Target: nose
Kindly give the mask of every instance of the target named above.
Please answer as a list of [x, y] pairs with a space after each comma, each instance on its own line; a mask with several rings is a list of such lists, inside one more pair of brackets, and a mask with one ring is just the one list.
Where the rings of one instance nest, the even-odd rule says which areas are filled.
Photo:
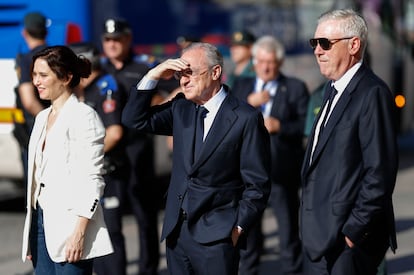
[[313, 51], [315, 55], [321, 54], [324, 50], [322, 49], [319, 43], [318, 43], [314, 49]]
[[183, 74], [181, 78], [180, 79], [180, 83], [181, 85], [185, 85], [189, 83], [190, 81], [190, 77], [187, 75]]
[[35, 76], [32, 76], [32, 79], [33, 85], [38, 86], [39, 84], [39, 77]]

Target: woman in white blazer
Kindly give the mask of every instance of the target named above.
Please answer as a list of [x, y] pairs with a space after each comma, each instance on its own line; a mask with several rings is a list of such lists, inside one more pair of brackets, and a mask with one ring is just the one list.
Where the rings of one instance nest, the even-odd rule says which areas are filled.
[[103, 218], [100, 200], [105, 185], [102, 177], [104, 128], [96, 112], [85, 104], [79, 102], [72, 92], [73, 88], [79, 84], [80, 78], [88, 77], [91, 71], [89, 59], [76, 56], [67, 46], [53, 46], [45, 49], [33, 56], [32, 81], [37, 88], [41, 98], [51, 101], [51, 106], [38, 114], [30, 139], [29, 148], [27, 198], [27, 212], [23, 235], [22, 260], [31, 259], [36, 274], [92, 274], [93, 258], [113, 253], [111, 242]]

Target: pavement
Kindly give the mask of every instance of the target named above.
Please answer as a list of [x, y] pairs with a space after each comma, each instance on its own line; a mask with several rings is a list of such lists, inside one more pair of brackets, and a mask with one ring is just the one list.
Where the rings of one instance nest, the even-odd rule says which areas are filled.
[[[401, 141], [400, 163], [396, 187], [394, 193], [394, 205], [395, 209], [398, 246], [397, 254], [388, 253], [386, 259], [388, 274], [409, 275], [414, 275], [414, 169], [414, 145], [414, 134]], [[20, 187], [9, 181], [0, 181], [0, 204], [0, 275], [31, 275], [31, 263], [23, 263], [20, 258], [21, 239], [24, 217], [24, 195]], [[278, 275], [280, 268], [279, 258], [277, 222], [269, 209], [267, 209], [264, 216], [263, 227], [265, 238], [265, 252], [261, 260], [260, 275]], [[126, 239], [128, 262], [127, 271], [128, 275], [138, 273], [138, 250], [137, 227], [133, 216], [128, 215], [124, 216], [124, 232]], [[161, 243], [160, 275], [168, 274], [166, 267], [164, 243]], [[161, 212], [159, 218], [159, 225], [161, 229], [163, 212]]]

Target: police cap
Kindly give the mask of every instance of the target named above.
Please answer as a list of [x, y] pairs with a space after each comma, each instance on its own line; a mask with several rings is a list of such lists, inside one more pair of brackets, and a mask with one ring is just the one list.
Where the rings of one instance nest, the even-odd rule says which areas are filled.
[[114, 19], [110, 18], [112, 19], [107, 19], [104, 24], [104, 30], [103, 35], [104, 37], [113, 38], [119, 37], [124, 35], [131, 34], [131, 28], [129, 24], [126, 20], [122, 19]]
[[251, 33], [247, 31], [243, 30], [244, 31], [237, 31], [232, 34], [232, 38], [231, 41], [232, 45], [250, 45], [254, 43], [256, 39], [254, 35]]

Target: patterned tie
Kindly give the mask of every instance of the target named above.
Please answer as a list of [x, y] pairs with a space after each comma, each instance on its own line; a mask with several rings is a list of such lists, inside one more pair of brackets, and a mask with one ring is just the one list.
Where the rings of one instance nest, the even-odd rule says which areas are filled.
[[324, 129], [327, 122], [328, 118], [332, 105], [332, 103], [337, 93], [337, 90], [333, 87], [335, 86], [331, 86], [331, 87], [328, 99], [328, 104], [321, 124], [320, 127], [318, 138], [318, 142], [321, 137]]
[[195, 135], [194, 156], [194, 161], [198, 158], [201, 148], [203, 144], [204, 130], [204, 119], [209, 111], [204, 107], [202, 106], [198, 106], [196, 112], [196, 128]]

